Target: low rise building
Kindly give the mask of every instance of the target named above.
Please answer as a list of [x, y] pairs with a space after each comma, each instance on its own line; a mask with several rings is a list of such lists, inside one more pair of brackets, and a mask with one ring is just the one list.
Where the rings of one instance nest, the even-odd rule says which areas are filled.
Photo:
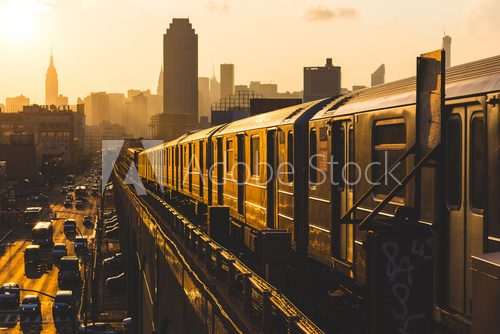
[[102, 140], [116, 140], [123, 139], [131, 137], [131, 134], [127, 133], [124, 127], [118, 124], [114, 124], [109, 122], [103, 122], [97, 125], [87, 126], [85, 128], [85, 152], [91, 154], [92, 154], [102, 149]]

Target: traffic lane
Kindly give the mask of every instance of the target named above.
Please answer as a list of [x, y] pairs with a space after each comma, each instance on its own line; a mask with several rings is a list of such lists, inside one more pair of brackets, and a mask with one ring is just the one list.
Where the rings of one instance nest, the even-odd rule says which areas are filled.
[[[31, 243], [29, 239], [30, 231], [23, 231], [21, 240], [17, 239], [10, 240], [3, 253], [0, 257], [0, 282], [14, 282], [19, 284], [21, 288], [41, 291], [53, 296], [58, 292], [57, 270], [51, 261], [50, 254], [45, 251], [43, 265], [39, 268], [24, 268], [24, 249]], [[56, 329], [53, 322], [51, 309], [52, 301], [49, 297], [40, 296], [42, 307], [42, 317], [30, 319], [22, 324], [18, 322], [19, 318], [17, 312], [13, 312], [0, 314], [0, 328], [8, 328], [19, 331], [29, 331], [54, 333]], [[63, 225], [64, 219], [70, 218], [75, 219], [83, 234], [90, 235], [93, 230], [82, 225], [83, 215], [95, 215], [95, 199], [89, 198], [87, 206], [82, 210], [67, 211], [56, 199], [56, 203], [51, 204], [50, 208], [52, 212], [57, 212], [58, 217], [63, 219], [54, 221], [54, 243], [58, 242], [65, 243], [68, 248], [68, 254], [74, 254], [73, 242], [67, 240], [64, 234]], [[31, 294], [28, 292], [21, 292], [21, 298], [27, 294]], [[48, 215], [42, 218], [49, 219]]]

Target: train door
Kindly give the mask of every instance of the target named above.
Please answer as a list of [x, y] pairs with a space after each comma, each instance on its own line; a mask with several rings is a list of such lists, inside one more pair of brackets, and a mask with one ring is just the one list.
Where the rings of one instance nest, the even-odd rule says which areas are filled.
[[266, 152], [266, 160], [268, 164], [266, 167], [266, 180], [268, 181], [267, 188], [267, 227], [271, 229], [276, 228], [275, 223], [275, 212], [276, 208], [275, 204], [276, 202], [275, 198], [276, 190], [276, 163], [277, 159], [276, 154], [277, 154], [276, 143], [276, 129], [271, 129], [267, 131], [267, 136], [266, 141], [267, 145]]
[[204, 187], [205, 183], [204, 174], [205, 164], [204, 157], [204, 142], [202, 139], [199, 143], [199, 165], [198, 163], [199, 169], [199, 195], [203, 200], [204, 192]]
[[344, 266], [350, 271], [353, 260], [353, 245], [354, 241], [353, 230], [353, 225], [337, 224], [342, 216], [353, 206], [353, 191], [356, 180], [359, 176], [356, 172], [354, 165], [354, 130], [352, 121], [349, 119], [340, 121], [334, 122], [333, 126], [332, 145], [334, 163], [333, 166], [333, 176], [335, 184], [332, 188], [334, 201], [333, 210], [333, 243], [332, 248], [334, 263]]
[[470, 104], [451, 106], [451, 114], [445, 125], [445, 166], [446, 170], [445, 191], [445, 197], [448, 213], [447, 230], [444, 262], [446, 266], [446, 276], [444, 280], [445, 303], [447, 308], [460, 313], [469, 314], [471, 301], [471, 283], [470, 256], [481, 254], [484, 250], [483, 213], [485, 200], [486, 150], [486, 132], [485, 119], [481, 104]]
[[238, 213], [242, 215], [244, 214], [245, 204], [245, 190], [246, 176], [245, 153], [245, 135], [240, 133], [237, 137], [237, 151], [238, 149], [237, 156], [238, 161], [237, 172], [237, 178], [238, 184], [237, 188], [238, 196]]
[[222, 138], [218, 136], [217, 141], [216, 149], [217, 151], [216, 155], [217, 157], [217, 167], [216, 165], [217, 171], [217, 201], [218, 205], [223, 205], [223, 196], [224, 178], [223, 180], [224, 174], [223, 152]]

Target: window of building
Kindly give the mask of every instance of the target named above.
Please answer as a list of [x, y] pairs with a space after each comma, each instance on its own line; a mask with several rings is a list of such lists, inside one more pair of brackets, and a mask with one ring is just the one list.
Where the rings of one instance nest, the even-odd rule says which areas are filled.
[[226, 172], [228, 173], [232, 173], [232, 169], [234, 164], [234, 155], [233, 140], [231, 139], [227, 139], [226, 142]]
[[[406, 125], [403, 118], [383, 120], [375, 122], [373, 133], [373, 160], [376, 164], [373, 165], [372, 174], [372, 181], [375, 182], [380, 179], [383, 175], [393, 167], [396, 162], [405, 152], [407, 148], [406, 141]], [[376, 195], [386, 195], [395, 188], [398, 184], [406, 175], [406, 162], [404, 159], [399, 165], [392, 170], [391, 175], [386, 174], [386, 176], [375, 189]], [[405, 191], [404, 187], [395, 194], [394, 201], [404, 203]]]
[[461, 117], [457, 114], [452, 114], [448, 120], [446, 126], [446, 172], [446, 197], [448, 208], [451, 210], [457, 210], [461, 207], [462, 189], [462, 124]]
[[480, 111], [472, 115], [470, 129], [471, 127], [470, 140], [470, 178], [470, 204], [473, 210], [481, 212], [484, 208], [486, 183], [485, 176], [486, 172], [485, 149], [486, 144], [485, 135], [485, 131], [484, 116]]
[[250, 142], [250, 152], [251, 154], [250, 159], [250, 163], [251, 175], [254, 176], [258, 176], [259, 174], [259, 164], [260, 144], [260, 140], [259, 136], [252, 136]]
[[317, 168], [318, 168], [317, 145], [317, 138], [316, 129], [311, 127], [309, 137], [310, 135], [309, 141], [310, 145], [309, 150], [309, 177], [310, 183], [314, 184], [317, 183], [318, 179], [318, 172]]

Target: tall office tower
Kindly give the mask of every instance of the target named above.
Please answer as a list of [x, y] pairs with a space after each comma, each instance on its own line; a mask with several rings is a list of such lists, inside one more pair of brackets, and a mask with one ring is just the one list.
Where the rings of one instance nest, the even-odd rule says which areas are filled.
[[45, 88], [45, 105], [58, 105], [58, 78], [56, 69], [54, 65], [52, 52], [51, 54], [49, 66], [46, 73]]
[[445, 68], [449, 68], [451, 65], [451, 42], [452, 40], [450, 36], [446, 35], [443, 38], [442, 43], [442, 47], [445, 51]]
[[172, 22], [164, 35], [163, 45], [164, 67], [163, 104], [163, 112], [167, 115], [161, 119], [162, 124], [160, 124], [161, 132], [166, 134], [165, 140], [169, 140], [179, 136], [188, 131], [192, 130], [197, 127], [198, 121], [198, 37], [188, 18], [174, 18]]
[[95, 92], [90, 94], [90, 101], [92, 125], [97, 125], [103, 122], [110, 122], [111, 118], [109, 106], [109, 101], [108, 96], [106, 92]]
[[163, 88], [164, 104], [164, 112], [168, 114], [187, 113], [197, 116], [198, 104], [198, 37], [188, 19], [180, 18], [174, 18], [172, 22], [164, 35], [164, 84]]
[[337, 66], [333, 66], [331, 58], [327, 58], [326, 63], [324, 67], [316, 66], [318, 67], [304, 67], [304, 87], [303, 98], [304, 102], [311, 101], [328, 97], [341, 95], [341, 67]]
[[372, 87], [377, 85], [384, 84], [385, 82], [385, 64], [383, 64], [379, 66], [375, 72], [371, 74], [371, 85]]
[[233, 93], [234, 93], [234, 64], [221, 64], [220, 67], [220, 97], [223, 98], [228, 96]]

